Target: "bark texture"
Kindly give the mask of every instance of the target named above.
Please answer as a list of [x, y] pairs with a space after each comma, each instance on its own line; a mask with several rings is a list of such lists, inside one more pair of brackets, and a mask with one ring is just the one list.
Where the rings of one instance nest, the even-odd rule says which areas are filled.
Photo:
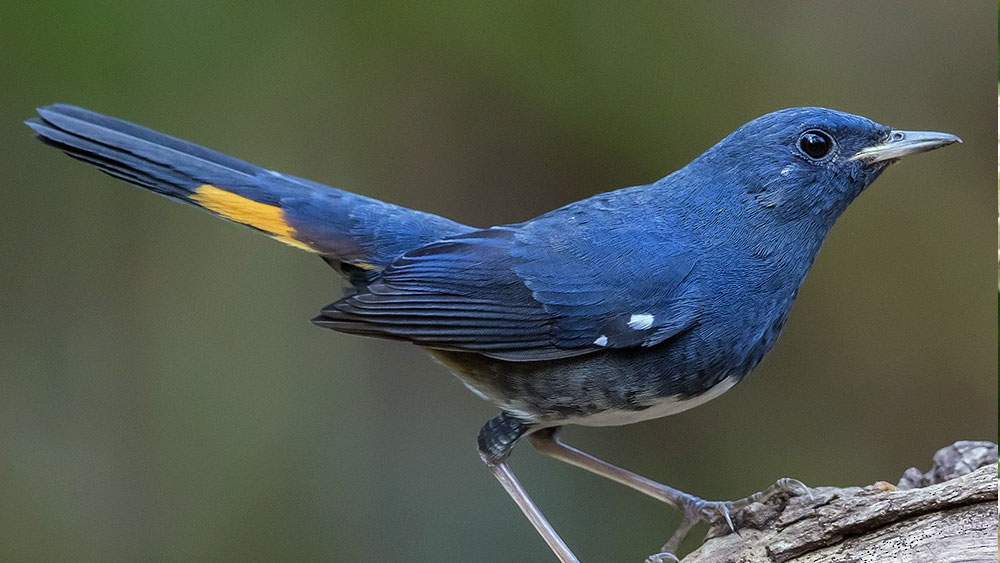
[[811, 489], [814, 497], [773, 497], [764, 504], [755, 503], [733, 516], [738, 533], [731, 533], [721, 521], [714, 523], [704, 544], [683, 559], [683, 563], [965, 563], [998, 561], [998, 488], [997, 445], [989, 442], [958, 442], [937, 452], [932, 468], [924, 473], [915, 468], [907, 469], [897, 486], [881, 481], [868, 486], [847, 488], [821, 487]]

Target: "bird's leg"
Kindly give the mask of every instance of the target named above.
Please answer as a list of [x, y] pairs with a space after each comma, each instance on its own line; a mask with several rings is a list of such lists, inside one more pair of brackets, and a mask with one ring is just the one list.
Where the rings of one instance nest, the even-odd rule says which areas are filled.
[[579, 561], [531, 499], [506, 462], [508, 456], [516, 441], [532, 428], [529, 425], [505, 413], [502, 413], [485, 424], [479, 434], [478, 441], [480, 457], [531, 523], [557, 557], [561, 563], [579, 563]]
[[529, 442], [541, 453], [632, 488], [681, 510], [699, 500], [698, 498], [663, 484], [653, 481], [642, 476], [611, 464], [563, 443], [557, 436], [558, 428], [544, 428], [529, 435]]
[[529, 440], [539, 452], [629, 487], [668, 504], [680, 510], [683, 516], [682, 523], [661, 549], [662, 553], [652, 556], [650, 561], [659, 561], [672, 556], [690, 531], [698, 522], [709, 521], [716, 516], [723, 516], [731, 530], [736, 531], [729, 512], [739, 510], [754, 502], [762, 502], [777, 493], [810, 494], [807, 487], [798, 480], [783, 478], [766, 490], [736, 501], [726, 502], [708, 501], [654, 481], [606, 462], [565, 444], [557, 438], [558, 427], [538, 430], [529, 435]]

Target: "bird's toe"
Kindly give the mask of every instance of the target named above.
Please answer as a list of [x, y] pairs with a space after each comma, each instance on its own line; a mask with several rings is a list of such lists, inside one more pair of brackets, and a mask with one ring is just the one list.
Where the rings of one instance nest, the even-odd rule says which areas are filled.
[[679, 563], [680, 559], [672, 553], [666, 552], [661, 552], [651, 555], [645, 559], [645, 563]]

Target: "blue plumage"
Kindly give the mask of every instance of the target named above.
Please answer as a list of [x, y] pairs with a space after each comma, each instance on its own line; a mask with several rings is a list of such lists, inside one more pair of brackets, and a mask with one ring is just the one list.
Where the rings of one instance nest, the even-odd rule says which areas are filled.
[[[727, 378], [741, 378], [760, 361], [777, 337], [798, 288], [834, 220], [895, 158], [855, 156], [892, 140], [893, 131], [866, 118], [822, 108], [792, 108], [765, 115], [742, 126], [685, 167], [656, 182], [596, 195], [518, 224], [479, 229], [270, 170], [140, 126], [73, 106], [59, 104], [39, 109], [40, 118], [27, 122], [43, 141], [114, 176], [263, 231], [287, 243], [316, 252], [350, 277], [355, 289], [323, 310], [313, 322], [342, 332], [407, 340], [428, 348], [451, 365], [474, 388], [527, 421], [555, 421], [570, 411], [579, 417], [612, 409], [643, 409], [666, 397], [695, 397]], [[622, 399], [616, 388], [624, 370], [643, 374], [644, 386]]]
[[[366, 292], [382, 296], [376, 314], [363, 293], [333, 304], [316, 323], [343, 331], [408, 338], [426, 346], [479, 352], [495, 358], [522, 361], [567, 357], [604, 349], [655, 345], [685, 328], [696, 320], [697, 286], [684, 283], [694, 268], [698, 256], [664, 224], [656, 228], [654, 215], [644, 215], [641, 207], [625, 206], [613, 209], [578, 204], [522, 224], [484, 230], [458, 236], [409, 252], [393, 263]], [[448, 300], [449, 308], [442, 313], [452, 320], [467, 320], [469, 333], [460, 334], [437, 319], [409, 315], [410, 302], [416, 297], [423, 302], [439, 298]], [[483, 304], [504, 306], [508, 315], [517, 312], [524, 324], [499, 324], [483, 310]], [[466, 298], [466, 307], [458, 309], [455, 298]], [[620, 197], [634, 197], [642, 193], [632, 189]], [[392, 304], [398, 305], [398, 314], [390, 315]], [[624, 279], [634, 287], [623, 291]], [[658, 251], [642, 250], [641, 243]], [[633, 315], [641, 318], [628, 326]]]
[[[771, 114], [739, 129], [683, 169], [655, 183], [602, 194], [569, 205], [523, 223], [457, 235], [401, 255], [367, 291], [380, 299], [377, 307], [365, 301], [366, 293], [346, 298], [325, 309], [315, 322], [341, 331], [408, 339], [422, 345], [449, 351], [471, 351], [497, 359], [515, 361], [550, 360], [615, 349], [660, 346], [656, 354], [668, 362], [654, 379], [665, 396], [684, 393], [679, 382], [692, 373], [704, 373], [702, 391], [728, 375], [740, 375], [766, 351], [757, 344], [778, 318], [783, 318], [824, 235], [847, 203], [884, 169], [859, 162], [836, 165], [812, 162], [794, 146], [804, 129], [821, 128], [840, 138], [836, 153], [849, 155], [886, 137], [888, 129], [864, 118], [817, 108], [801, 108]], [[450, 307], [440, 315], [464, 320], [465, 333], [440, 318], [410, 315], [411, 299], [447, 299]], [[483, 316], [482, 303], [499, 303], [523, 317], [523, 326]], [[702, 360], [693, 362], [673, 358], [672, 347]], [[690, 350], [687, 342], [708, 342], [702, 350]], [[712, 348], [725, 345], [726, 363]], [[468, 298], [464, 309], [455, 306], [455, 298]]]
[[[473, 229], [438, 216], [405, 208], [289, 175], [282, 174], [162, 133], [125, 121], [71, 105], [56, 104], [38, 109], [39, 118], [27, 121], [40, 140], [115, 177], [145, 188], [175, 200], [205, 208], [228, 219], [273, 234], [268, 228], [280, 221], [289, 233], [286, 242], [296, 242], [321, 255], [337, 266], [357, 266], [364, 270], [379, 270], [405, 251], [451, 235]], [[198, 198], [198, 189], [206, 184], [249, 201], [223, 200], [213, 209], [211, 198]], [[258, 215], [269, 211], [251, 203], [274, 207], [274, 216], [263, 219]]]
[[554, 437], [559, 425], [621, 425], [679, 412], [719, 395], [747, 375], [775, 343], [801, 284], [833, 222], [861, 192], [898, 158], [960, 141], [949, 134], [892, 130], [863, 117], [821, 108], [791, 108], [766, 115], [745, 124], [683, 168], [654, 183], [596, 195], [519, 224], [479, 229], [269, 170], [130, 123], [71, 106], [57, 105], [39, 109], [40, 118], [27, 122], [41, 140], [116, 177], [259, 230], [283, 242], [318, 254], [349, 277], [353, 291], [324, 309], [313, 322], [343, 332], [410, 341], [424, 347], [454, 371], [473, 391], [497, 404], [503, 412], [480, 430], [480, 455], [563, 562], [577, 561], [520, 487], [504, 461], [517, 440], [528, 434], [542, 451], [681, 507], [686, 521], [666, 546], [675, 548], [694, 522], [739, 504], [709, 502], [644, 479], [561, 445]]

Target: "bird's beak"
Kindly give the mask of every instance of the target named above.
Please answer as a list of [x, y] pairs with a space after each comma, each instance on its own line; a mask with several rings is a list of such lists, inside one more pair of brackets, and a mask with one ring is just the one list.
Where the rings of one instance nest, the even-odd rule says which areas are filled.
[[961, 139], [955, 135], [939, 132], [892, 130], [885, 142], [862, 149], [852, 156], [848, 160], [862, 160], [871, 163], [898, 159], [905, 156], [932, 150], [955, 143], [962, 143]]

